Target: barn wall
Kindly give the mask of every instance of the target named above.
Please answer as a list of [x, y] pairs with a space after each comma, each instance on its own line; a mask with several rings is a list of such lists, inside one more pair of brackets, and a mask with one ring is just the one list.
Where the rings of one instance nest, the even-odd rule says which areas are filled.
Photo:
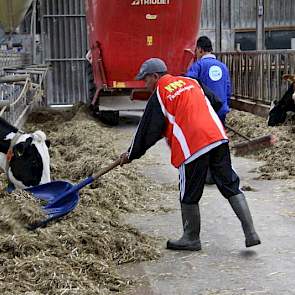
[[[256, 36], [255, 32], [256, 26], [256, 0], [241, 1], [239, 0], [223, 0], [221, 9], [222, 25], [222, 51], [235, 50], [235, 43], [241, 43], [241, 49], [247, 50], [256, 49]], [[266, 49], [286, 49], [291, 48], [291, 38], [295, 38], [295, 19], [294, 15], [295, 11], [295, 0], [266, 0], [265, 3], [265, 7]], [[216, 9], [215, 4], [217, 0], [203, 0], [201, 27], [200, 35], [206, 34], [215, 42], [215, 34], [216, 22], [215, 24]]]

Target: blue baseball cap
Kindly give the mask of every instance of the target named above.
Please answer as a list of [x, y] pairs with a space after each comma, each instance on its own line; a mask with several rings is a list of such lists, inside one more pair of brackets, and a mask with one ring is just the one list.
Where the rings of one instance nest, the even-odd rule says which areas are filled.
[[147, 60], [141, 65], [139, 72], [136, 77], [136, 80], [142, 80], [144, 79], [146, 75], [150, 74], [157, 73], [167, 72], [167, 67], [164, 61], [158, 58], [151, 58]]

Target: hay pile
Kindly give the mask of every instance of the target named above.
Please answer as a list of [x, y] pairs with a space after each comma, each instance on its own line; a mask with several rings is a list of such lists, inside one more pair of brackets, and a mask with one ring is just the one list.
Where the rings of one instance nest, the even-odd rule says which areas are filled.
[[[295, 177], [295, 156], [294, 152], [295, 140], [295, 122], [291, 115], [284, 125], [275, 127], [268, 127], [265, 119], [246, 112], [232, 110], [226, 119], [229, 126], [233, 126], [237, 130], [249, 137], [252, 138], [269, 134], [273, 134], [277, 138], [277, 142], [273, 147], [257, 151], [251, 156], [261, 161], [266, 161], [265, 165], [264, 165], [258, 169], [261, 174], [260, 178], [265, 179], [282, 179]], [[229, 132], [229, 134], [233, 143], [243, 141], [245, 140], [239, 137]]]
[[47, 217], [41, 209], [41, 202], [37, 199], [33, 197], [28, 193], [19, 189], [14, 192], [9, 194], [4, 191], [0, 191], [0, 233], [20, 233], [26, 230], [25, 229], [24, 225], [34, 224], [43, 220]]
[[[137, 174], [134, 167], [131, 165], [125, 168], [117, 168], [80, 192], [80, 201], [77, 208], [61, 221], [52, 224], [47, 228], [39, 229], [34, 232], [29, 232], [20, 226], [32, 221], [31, 216], [38, 219], [43, 217], [38, 214], [39, 203], [28, 205], [27, 201], [25, 208], [19, 206], [22, 202], [17, 203], [22, 197], [18, 191], [13, 195], [1, 194], [0, 225], [0, 294], [47, 294], [51, 295], [64, 294], [107, 294], [113, 291], [120, 291], [133, 282], [121, 278], [116, 272], [117, 266], [124, 263], [155, 259], [160, 255], [154, 240], [119, 221], [119, 213], [136, 210], [138, 208], [146, 208], [151, 195], [155, 194], [155, 187], [151, 185], [141, 176]], [[113, 145], [116, 137], [109, 128], [101, 126], [90, 118], [84, 108], [80, 106], [72, 111], [60, 113], [46, 111], [33, 114], [25, 130], [36, 130], [36, 128], [44, 130], [51, 141], [52, 176], [56, 179], [66, 179], [76, 183], [95, 171], [116, 159], [116, 152]]]

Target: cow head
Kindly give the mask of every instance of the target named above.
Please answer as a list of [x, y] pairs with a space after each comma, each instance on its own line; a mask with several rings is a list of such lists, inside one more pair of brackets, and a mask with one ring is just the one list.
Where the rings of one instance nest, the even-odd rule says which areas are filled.
[[45, 183], [50, 181], [50, 159], [48, 150], [50, 143], [46, 138], [44, 131], [38, 131], [31, 133], [24, 133], [13, 126], [7, 121], [0, 117], [0, 167], [6, 174], [10, 182], [17, 188], [23, 189], [29, 187]]
[[292, 98], [295, 104], [295, 75], [285, 74], [284, 76], [283, 74], [283, 79], [292, 83], [293, 87], [293, 93]]
[[9, 164], [9, 168], [7, 172], [10, 180], [16, 187], [20, 188], [24, 188], [38, 185], [43, 183], [50, 182], [50, 159], [48, 150], [50, 143], [46, 138], [45, 133], [41, 131], [37, 131], [31, 134], [24, 134], [19, 137], [17, 141], [12, 148], [12, 154], [11, 159]]
[[282, 98], [278, 101], [273, 101], [271, 105], [268, 118], [268, 123], [267, 121], [268, 126], [275, 126], [285, 122], [288, 110], [289, 111], [295, 112], [295, 83], [292, 83]]

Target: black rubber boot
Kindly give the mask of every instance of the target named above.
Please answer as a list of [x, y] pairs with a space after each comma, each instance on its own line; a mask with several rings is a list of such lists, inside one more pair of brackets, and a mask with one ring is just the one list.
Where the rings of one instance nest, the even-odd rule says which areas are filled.
[[241, 222], [243, 230], [245, 235], [246, 241], [245, 240], [246, 247], [249, 247], [261, 244], [259, 237], [254, 228], [253, 222], [249, 208], [246, 200], [244, 194], [240, 194], [236, 195], [229, 198], [229, 202], [235, 213]]
[[181, 204], [182, 219], [183, 225], [183, 236], [178, 240], [167, 240], [167, 249], [178, 250], [184, 250], [197, 251], [201, 250], [201, 245], [199, 237], [200, 229], [200, 219], [199, 204], [191, 204], [189, 205], [185, 204]]

